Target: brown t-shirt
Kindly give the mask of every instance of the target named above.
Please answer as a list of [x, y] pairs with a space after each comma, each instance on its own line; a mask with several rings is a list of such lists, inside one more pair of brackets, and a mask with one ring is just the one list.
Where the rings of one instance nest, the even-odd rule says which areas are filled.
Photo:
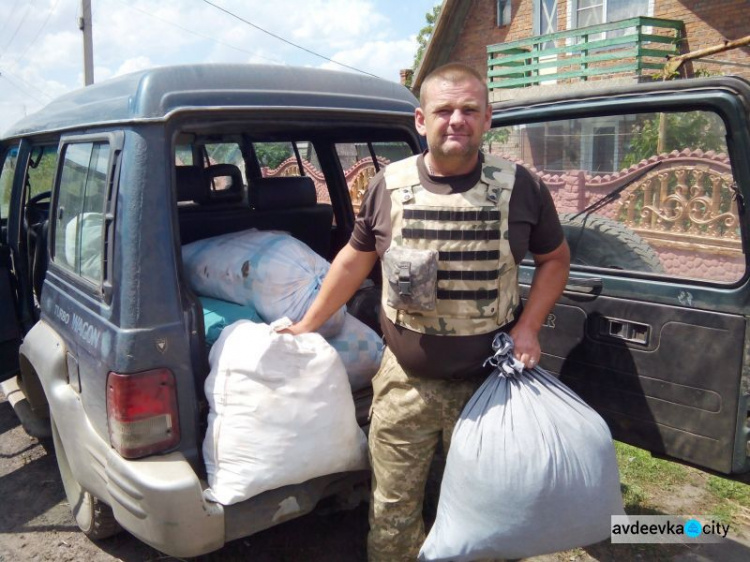
[[[460, 379], [487, 374], [491, 369], [482, 367], [484, 360], [492, 354], [491, 344], [497, 332], [468, 336], [440, 336], [423, 334], [395, 325], [381, 312], [380, 321], [386, 343], [408, 375], [429, 378], [455, 378]], [[522, 166], [517, 166], [515, 182], [509, 204], [509, 243], [516, 263], [520, 262], [528, 251], [534, 254], [546, 254], [556, 249], [563, 242], [564, 236], [552, 198], [545, 185]], [[349, 244], [358, 251], [376, 251], [381, 258], [391, 244], [391, 199], [386, 187], [382, 170], [371, 181], [361, 206]], [[422, 155], [417, 161], [420, 182], [425, 189], [436, 194], [462, 193], [472, 188], [479, 181], [481, 174], [481, 158], [475, 169], [469, 174], [447, 177], [429, 176]], [[500, 331], [508, 330], [511, 326], [504, 326]]]

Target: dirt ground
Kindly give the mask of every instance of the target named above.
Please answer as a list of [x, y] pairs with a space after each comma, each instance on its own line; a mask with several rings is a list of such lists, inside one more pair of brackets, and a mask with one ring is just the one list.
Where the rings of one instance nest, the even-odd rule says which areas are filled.
[[[27, 435], [20, 425], [10, 405], [0, 392], [0, 562], [31, 561], [68, 561], [107, 562], [118, 560], [129, 562], [166, 561], [176, 559], [164, 555], [125, 533], [94, 544], [77, 530], [64, 495], [51, 441], [40, 441]], [[194, 559], [203, 562], [251, 560], [257, 562], [362, 562], [366, 561], [367, 505], [361, 505], [353, 511], [330, 513], [321, 510], [250, 537], [232, 542], [217, 552]], [[530, 562], [554, 562], [636, 560], [640, 562], [659, 561], [695, 561], [718, 560], [725, 562], [750, 560], [750, 526], [733, 529], [732, 539], [718, 545], [613, 545], [606, 541], [590, 547], [526, 559]], [[701, 493], [694, 483], [686, 483], [685, 489], [665, 497], [662, 513], [701, 513]]]

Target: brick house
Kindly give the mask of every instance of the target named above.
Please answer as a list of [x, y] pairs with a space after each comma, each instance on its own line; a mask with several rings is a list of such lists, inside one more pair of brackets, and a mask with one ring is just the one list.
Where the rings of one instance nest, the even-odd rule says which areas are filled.
[[[535, 73], [544, 76], [547, 84], [612, 77], [606, 68], [623, 68], [619, 75], [632, 78], [656, 73], [670, 55], [692, 52], [748, 36], [749, 0], [445, 0], [420, 66], [414, 74], [413, 89], [417, 92], [424, 77], [434, 68], [447, 62], [464, 62], [489, 77], [490, 87], [514, 89], [523, 83], [518, 77]], [[698, 71], [714, 74], [735, 74], [750, 78], [750, 47], [741, 47], [703, 58], [681, 69], [682, 76], [692, 76]], [[593, 63], [582, 65], [586, 71], [562, 64], [581, 53], [582, 45], [599, 40], [600, 48], [583, 52]], [[624, 27], [616, 23], [643, 17], [635, 26]], [[520, 66], [532, 64], [530, 71], [510, 72], [509, 67]], [[655, 35], [669, 37], [669, 43], [649, 41]], [[487, 64], [501, 54], [508, 62]], [[491, 52], [508, 44], [512, 46], [505, 52]], [[511, 86], [500, 86], [497, 81], [504, 78]], [[654, 52], [662, 48], [664, 57]], [[629, 60], [630, 66], [618, 64]]]

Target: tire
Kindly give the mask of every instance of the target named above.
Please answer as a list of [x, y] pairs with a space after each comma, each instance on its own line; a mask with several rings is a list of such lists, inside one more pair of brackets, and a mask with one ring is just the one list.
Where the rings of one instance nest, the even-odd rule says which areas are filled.
[[594, 215], [573, 219], [574, 214], [562, 213], [560, 219], [566, 238], [571, 250], [571, 264], [621, 270], [660, 273], [664, 272], [659, 257], [643, 238], [623, 225], [604, 217]]
[[123, 530], [114, 517], [112, 510], [109, 506], [82, 488], [73, 475], [69, 462], [58, 432], [54, 419], [51, 419], [52, 434], [58, 466], [67, 499], [76, 522], [79, 527], [87, 537], [93, 540], [101, 540], [115, 535]]

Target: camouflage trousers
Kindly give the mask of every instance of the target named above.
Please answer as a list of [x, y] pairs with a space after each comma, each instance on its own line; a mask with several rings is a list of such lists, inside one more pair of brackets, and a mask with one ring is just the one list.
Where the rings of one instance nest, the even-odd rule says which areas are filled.
[[433, 456], [441, 438], [447, 454], [454, 425], [462, 409], [482, 382], [481, 380], [443, 380], [409, 377], [401, 368], [390, 350], [386, 348], [381, 367], [373, 380], [374, 393], [369, 434], [370, 458], [373, 470], [372, 493], [369, 518], [368, 562], [414, 562], [425, 537], [422, 509], [428, 473]]

